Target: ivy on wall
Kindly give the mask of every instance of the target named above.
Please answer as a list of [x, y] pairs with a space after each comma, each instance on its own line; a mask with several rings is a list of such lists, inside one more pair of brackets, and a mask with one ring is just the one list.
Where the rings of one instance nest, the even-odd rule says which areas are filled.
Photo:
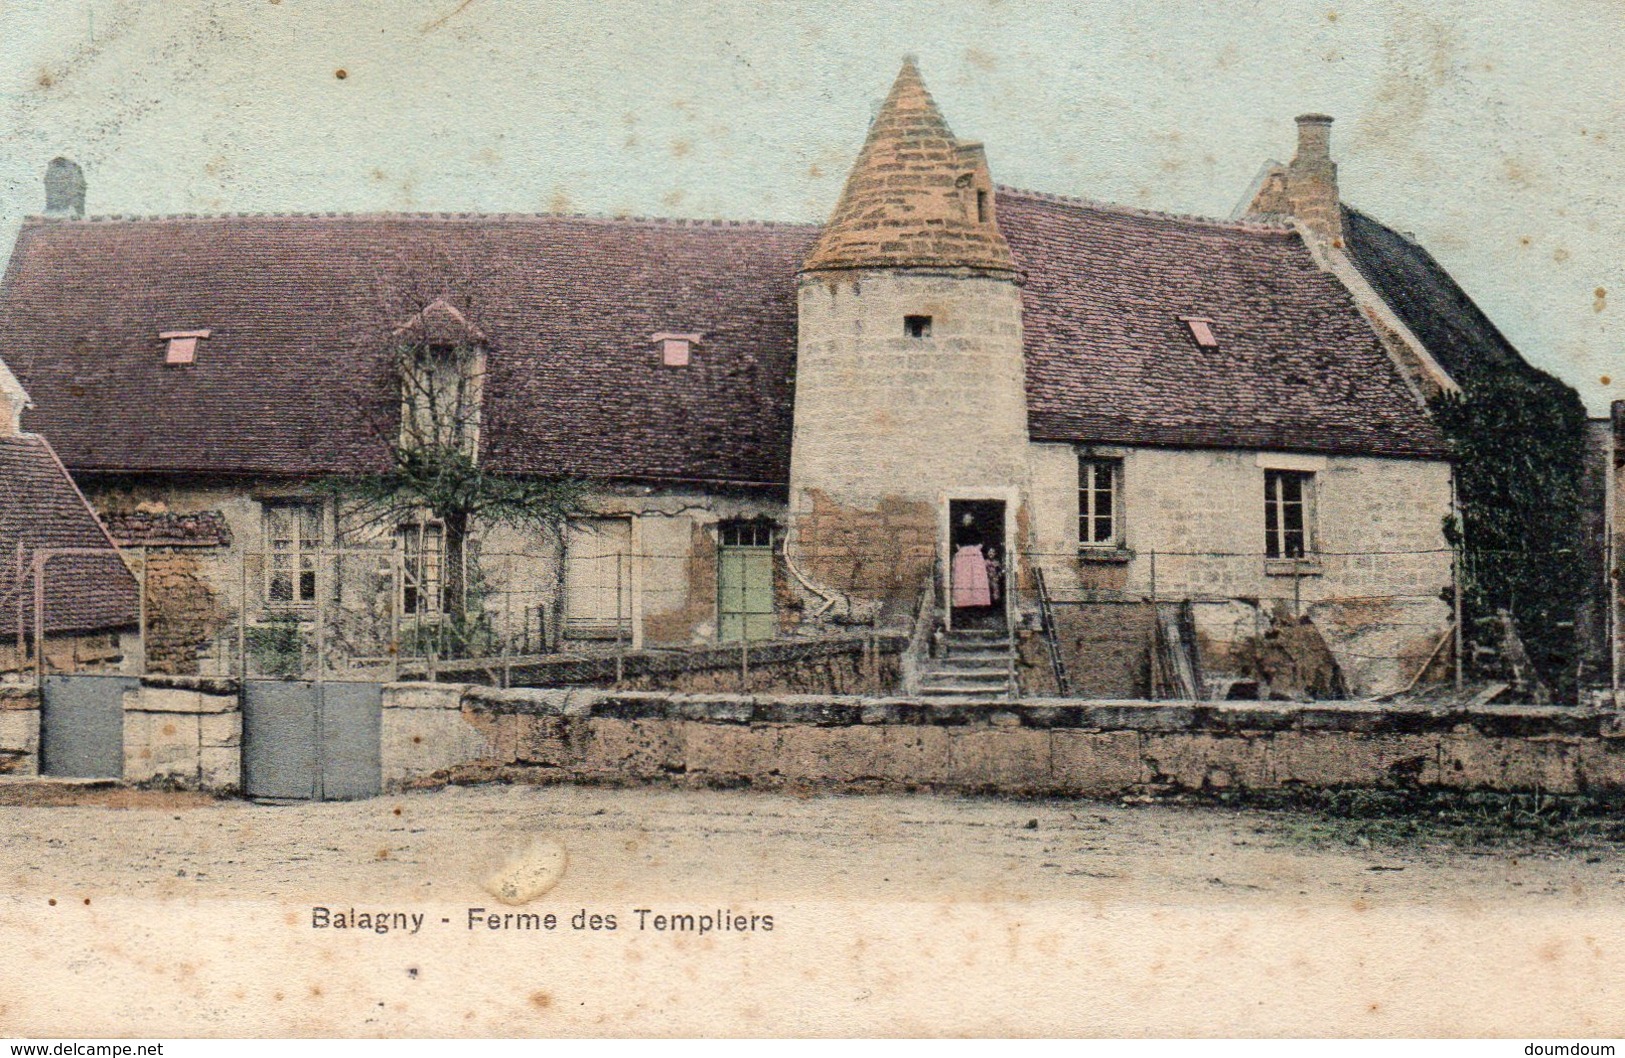
[[1576, 615], [1584, 592], [1585, 572], [1581, 546], [1581, 490], [1586, 412], [1576, 392], [1550, 375], [1523, 364], [1486, 366], [1464, 382], [1462, 394], [1437, 397], [1431, 407], [1454, 452], [1460, 522], [1446, 526], [1451, 545], [1461, 547], [1464, 569], [1463, 609], [1467, 639], [1494, 646], [1501, 641], [1495, 622], [1498, 609], [1511, 611], [1533, 664], [1558, 701], [1575, 701]]

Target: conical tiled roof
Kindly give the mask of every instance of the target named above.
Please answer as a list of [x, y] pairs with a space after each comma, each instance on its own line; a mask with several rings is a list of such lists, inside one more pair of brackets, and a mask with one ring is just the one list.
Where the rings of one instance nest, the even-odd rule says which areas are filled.
[[957, 141], [925, 87], [914, 61], [906, 60], [873, 124], [830, 221], [803, 267], [807, 271], [883, 267], [970, 268], [1013, 273], [1012, 255], [995, 222], [993, 188], [981, 145]]

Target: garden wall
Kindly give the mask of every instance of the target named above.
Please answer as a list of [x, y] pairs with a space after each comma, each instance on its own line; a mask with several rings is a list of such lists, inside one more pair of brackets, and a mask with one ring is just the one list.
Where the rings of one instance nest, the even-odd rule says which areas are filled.
[[701, 786], [805, 787], [852, 790], [921, 789], [1009, 794], [1110, 796], [1154, 792], [1350, 787], [1413, 787], [1606, 793], [1625, 792], [1625, 716], [1614, 711], [1532, 707], [1428, 708], [1370, 704], [1078, 702], [1057, 699], [944, 705], [909, 700], [808, 696], [683, 695], [589, 690], [507, 690], [443, 684], [395, 684], [383, 691], [382, 762], [386, 789], [494, 779], [529, 782], [665, 782]]

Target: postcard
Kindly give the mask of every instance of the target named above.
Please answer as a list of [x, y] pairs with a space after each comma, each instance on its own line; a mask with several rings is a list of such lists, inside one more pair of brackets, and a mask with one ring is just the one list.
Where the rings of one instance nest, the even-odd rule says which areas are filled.
[[1620, 696], [1622, 469], [1620, 9], [1596, 3], [1119, 4], [1008, 0], [790, 3], [34, 0], [0, 9], [0, 879], [0, 1033], [29, 1046], [93, 1039], [708, 1037], [1508, 1038], [1532, 1049], [1624, 1037], [1625, 697]]

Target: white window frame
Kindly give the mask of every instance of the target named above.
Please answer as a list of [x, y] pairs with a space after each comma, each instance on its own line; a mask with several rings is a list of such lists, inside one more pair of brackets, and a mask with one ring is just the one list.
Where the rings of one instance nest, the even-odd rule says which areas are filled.
[[[443, 613], [446, 582], [446, 544], [444, 524], [437, 520], [425, 518], [400, 524], [397, 529], [397, 540], [401, 549], [401, 576], [397, 599], [398, 612], [404, 617], [437, 617]], [[431, 539], [436, 542], [433, 548], [426, 546]], [[409, 605], [409, 590], [413, 601], [417, 604]]]
[[[1123, 459], [1081, 451], [1078, 455], [1078, 481], [1077, 485], [1078, 507], [1077, 531], [1079, 550], [1121, 549], [1123, 545]], [[1097, 536], [1099, 521], [1103, 517], [1110, 520], [1109, 532], [1103, 537]], [[1109, 476], [1108, 489], [1100, 489], [1098, 475], [1103, 468]], [[1104, 491], [1108, 498], [1109, 514], [1101, 514], [1100, 494]], [[1090, 480], [1085, 483], [1086, 473]]]
[[[263, 601], [267, 610], [279, 614], [299, 614], [314, 610], [322, 580], [318, 554], [325, 541], [326, 511], [323, 501], [303, 497], [261, 499], [264, 552]], [[276, 579], [285, 572], [289, 577], [288, 598], [277, 599]], [[286, 530], [276, 525], [277, 518], [292, 517], [291, 535], [282, 535]], [[314, 537], [307, 537], [304, 532], [306, 517], [314, 519]], [[303, 589], [307, 573], [311, 579], [308, 597]], [[289, 546], [278, 548], [278, 541], [285, 541]]]
[[[1311, 559], [1316, 555], [1316, 472], [1304, 469], [1268, 468], [1264, 472], [1265, 512], [1265, 558], [1269, 561], [1293, 561]], [[1293, 505], [1298, 508], [1299, 528], [1295, 530], [1289, 528], [1288, 514]], [[1298, 482], [1298, 499], [1287, 499], [1286, 485], [1290, 481]], [[1300, 537], [1299, 548], [1295, 553], [1288, 538], [1295, 533]]]

